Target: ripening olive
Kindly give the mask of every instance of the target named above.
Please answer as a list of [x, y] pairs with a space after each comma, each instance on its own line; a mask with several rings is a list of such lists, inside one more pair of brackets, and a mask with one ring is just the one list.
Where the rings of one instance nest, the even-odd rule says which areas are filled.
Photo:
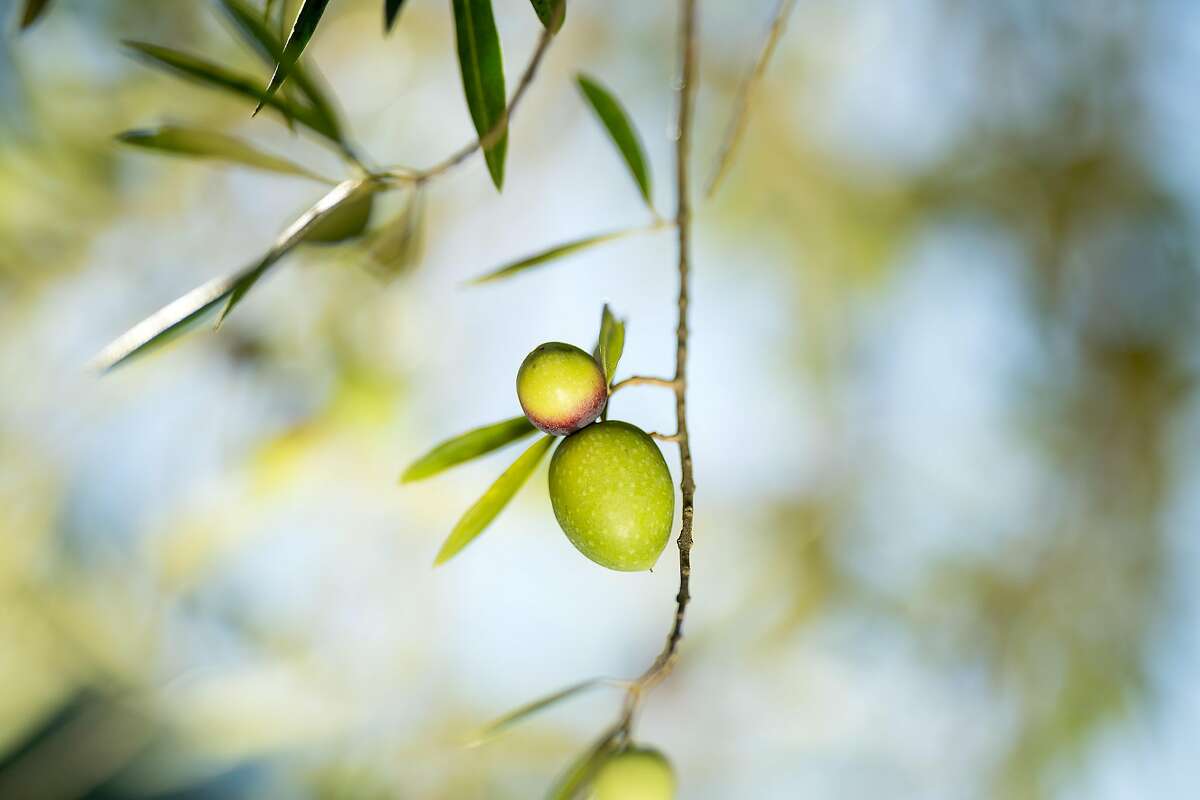
[[599, 417], [607, 402], [608, 390], [602, 369], [591, 355], [573, 345], [557, 342], [549, 342], [539, 346], [526, 357], [518, 372], [516, 386], [519, 402], [529, 420], [539, 429], [552, 435], [568, 435], [591, 423]]
[[669, 761], [658, 751], [652, 749], [630, 748], [608, 759], [598, 772], [593, 782], [589, 800], [674, 800], [676, 789], [676, 779]]
[[565, 439], [556, 450], [549, 467], [549, 490], [554, 513], [562, 529], [575, 547], [592, 561], [614, 570], [639, 571], [652, 568], [663, 551], [670, 536], [674, 509], [674, 489], [667, 465], [655, 441], [636, 426], [620, 421], [606, 421], [589, 426]]

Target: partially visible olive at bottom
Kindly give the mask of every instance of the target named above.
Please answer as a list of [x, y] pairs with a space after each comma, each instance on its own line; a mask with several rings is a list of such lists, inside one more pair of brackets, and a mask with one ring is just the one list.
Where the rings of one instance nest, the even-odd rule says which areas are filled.
[[630, 748], [610, 758], [599, 770], [593, 782], [589, 800], [674, 800], [676, 791], [676, 779], [671, 765], [661, 753], [652, 749]]
[[645, 571], [654, 566], [669, 540], [674, 514], [674, 487], [668, 467], [656, 442], [635, 425], [620, 421], [607, 421], [588, 426], [566, 438], [557, 448], [549, 467], [549, 492], [555, 516], [571, 543], [585, 556], [604, 567], [621, 571]]

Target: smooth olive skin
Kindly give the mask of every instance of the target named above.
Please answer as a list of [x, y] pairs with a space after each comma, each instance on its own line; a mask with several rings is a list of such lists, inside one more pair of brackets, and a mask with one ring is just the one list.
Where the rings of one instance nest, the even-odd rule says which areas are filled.
[[674, 800], [676, 793], [676, 779], [671, 765], [661, 753], [652, 749], [630, 748], [610, 758], [600, 769], [593, 783], [589, 800]]
[[556, 449], [549, 468], [549, 492], [555, 516], [568, 538], [579, 551], [598, 564], [617, 571], [644, 571], [654, 566], [669, 540], [674, 514], [674, 488], [667, 464], [654, 440], [636, 426], [620, 421], [608, 421], [591, 425], [565, 439]]
[[525, 358], [517, 374], [516, 385], [518, 399], [525, 414], [534, 425], [545, 433], [564, 436], [571, 434], [596, 420], [607, 404], [608, 390], [602, 369], [593, 356], [575, 346], [559, 342], [548, 342], [537, 347]]

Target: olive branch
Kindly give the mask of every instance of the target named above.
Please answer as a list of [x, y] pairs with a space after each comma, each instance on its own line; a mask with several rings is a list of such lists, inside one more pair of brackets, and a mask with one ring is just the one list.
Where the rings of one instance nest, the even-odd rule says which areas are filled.
[[[421, 191], [481, 151], [497, 191], [502, 188], [509, 125], [566, 17], [566, 0], [530, 0], [543, 29], [511, 96], [506, 96], [501, 52], [490, 0], [451, 0], [464, 93], [477, 138], [423, 170], [401, 165], [374, 168], [354, 142], [317, 70], [303, 57], [330, 1], [301, 0], [286, 37], [289, 3], [267, 0], [259, 10], [242, 0], [215, 0], [240, 38], [273, 70], [264, 89], [257, 79], [187, 53], [150, 43], [126, 42], [129, 51], [150, 66], [213, 89], [236, 95], [280, 116], [290, 129], [307, 131], [342, 157], [349, 175], [338, 181], [225, 134], [183, 126], [165, 126], [124, 132], [116, 137], [124, 144], [169, 154], [216, 160], [320, 182], [333, 187], [284, 229], [269, 250], [245, 269], [201, 285], [139, 323], [102, 350], [93, 363], [105, 372], [168, 341], [205, 317], [216, 316], [218, 326], [272, 268], [301, 245], [365, 243], [369, 257], [385, 270], [409, 266], [419, 258]], [[485, 740], [537, 712], [592, 688], [615, 687], [625, 692], [619, 717], [559, 779], [550, 797], [572, 799], [589, 787], [606, 763], [629, 748], [636, 715], [646, 695], [670, 675], [677, 661], [689, 602], [696, 487], [688, 422], [689, 293], [692, 267], [691, 151], [698, 72], [698, 0], [680, 0], [677, 40], [679, 73], [674, 138], [675, 212], [669, 220], [657, 212], [652, 201], [650, 167], [633, 122], [617, 98], [594, 77], [578, 75], [578, 88], [621, 156], [651, 216], [647, 225], [586, 236], [508, 263], [472, 281], [473, 285], [506, 279], [580, 251], [635, 234], [675, 230], [678, 280], [675, 370], [672, 378], [637, 376], [614, 380], [624, 344], [624, 323], [604, 307], [595, 354], [608, 396], [626, 388], [645, 386], [670, 389], [675, 399], [675, 432], [648, 436], [679, 447], [681, 518], [678, 540], [679, 585], [673, 618], [662, 649], [642, 674], [633, 680], [592, 679], [519, 708], [484, 729], [475, 742]], [[457, 524], [438, 553], [436, 564], [450, 559], [483, 532], [527, 480], [554, 442], [548, 435], [526, 450]], [[476, 429], [438, 445], [407, 468], [402, 482], [421, 480], [531, 435], [536, 428], [524, 415]], [[740, 91], [705, 193], [711, 197], [730, 165], [747, 123], [753, 93], [780, 38], [795, 0], [780, 0], [754, 65]], [[399, 214], [373, 230], [369, 228], [376, 196], [395, 190], [409, 191], [409, 202]], [[50, 0], [26, 0], [20, 20], [22, 29], [32, 26], [50, 7]], [[404, 0], [384, 0], [384, 28], [389, 32], [403, 10]]]

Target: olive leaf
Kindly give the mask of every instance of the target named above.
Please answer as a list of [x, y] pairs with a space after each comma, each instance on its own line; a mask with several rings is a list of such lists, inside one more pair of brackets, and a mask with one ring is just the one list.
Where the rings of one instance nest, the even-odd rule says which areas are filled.
[[26, 2], [21, 16], [20, 29], [24, 30], [32, 26], [44, 13], [48, 8], [50, 4], [50, 0], [26, 0]]
[[301, 242], [324, 243], [337, 243], [361, 234], [369, 222], [374, 193], [381, 187], [370, 179], [352, 179], [340, 183], [284, 230], [258, 267], [237, 284], [229, 295], [227, 303], [218, 320], [218, 327], [267, 270], [292, 249]]
[[656, 224], [651, 226], [640, 228], [624, 229], [591, 236], [558, 245], [508, 264], [469, 281], [469, 285], [477, 285], [511, 277], [516, 274], [585, 249], [631, 235], [659, 229], [661, 225]]
[[623, 351], [625, 336], [625, 322], [616, 318], [612, 313], [609, 307], [606, 303], [603, 308], [601, 324], [595, 356], [603, 369], [607, 385], [611, 385]]
[[385, 32], [390, 32], [404, 5], [405, 0], [385, 0], [384, 5], [384, 12]]
[[125, 144], [170, 154], [225, 161], [267, 171], [304, 177], [326, 183], [331, 181], [287, 159], [267, 153], [240, 139], [221, 133], [183, 126], [164, 125], [155, 128], [125, 131], [117, 135], [117, 140]]
[[531, 0], [532, 6], [542, 25], [556, 32], [561, 29], [566, 13], [566, 0]]
[[469, 112], [480, 140], [486, 145], [483, 149], [488, 169], [494, 184], [498, 190], [502, 188], [507, 144], [507, 106], [501, 47], [493, 16], [491, 0], [452, 0], [458, 54], [464, 91]]
[[411, 191], [403, 209], [372, 234], [368, 242], [367, 256], [374, 271], [384, 278], [392, 278], [414, 265], [420, 260], [423, 249], [424, 217], [424, 193], [417, 187]]
[[[284, 46], [277, 35], [268, 27], [269, 7], [265, 16], [251, 7], [243, 0], [217, 0], [239, 34], [267, 64], [272, 65], [280, 63], [284, 57]], [[292, 83], [307, 99], [316, 115], [320, 117], [338, 140], [342, 139], [342, 124], [337, 111], [318, 75], [311, 72], [300, 60], [292, 65], [289, 77]]]
[[577, 800], [593, 781], [602, 765], [618, 750], [617, 739], [618, 729], [611, 729], [575, 760], [552, 787], [548, 795], [548, 800]]
[[613, 95], [595, 80], [583, 74], [578, 74], [577, 82], [585, 98], [589, 103], [623, 157], [647, 205], [652, 206], [651, 193], [651, 180], [644, 149], [627, 113]]
[[443, 544], [434, 561], [435, 566], [445, 563], [456, 555], [480, 534], [493, 521], [532, 474], [555, 440], [554, 436], [544, 436], [523, 453], [492, 485], [485, 493], [460, 519]]
[[468, 743], [467, 747], [475, 747], [485, 743], [527, 718], [563, 701], [595, 688], [603, 687], [622, 686], [621, 682], [605, 678], [596, 678], [578, 683], [524, 705], [493, 721], [480, 730]]
[[368, 179], [345, 181], [334, 188], [284, 230], [266, 255], [252, 265], [230, 275], [214, 279], [191, 291], [164, 307], [130, 329], [105, 347], [91, 362], [100, 371], [109, 371], [137, 355], [145, 353], [193, 327], [224, 301], [225, 307], [218, 320], [218, 325], [265, 272], [305, 238], [318, 223], [346, 204], [377, 188]]
[[237, 284], [258, 268], [259, 263], [231, 275], [216, 278], [191, 291], [164, 307], [136, 325], [114, 340], [96, 355], [90, 364], [98, 370], [107, 372], [135, 357], [146, 354], [194, 328], [217, 310], [218, 305], [230, 295]]
[[267, 98], [272, 97], [283, 83], [291, 76], [293, 69], [311, 38], [330, 0], [303, 0], [276, 67], [263, 97], [255, 113], [261, 109]]
[[319, 134], [334, 141], [338, 141], [338, 132], [311, 109], [278, 96], [266, 97], [258, 85], [258, 81], [250, 76], [229, 70], [200, 58], [169, 48], [143, 42], [125, 41], [124, 45], [146, 60], [148, 64], [209, 87], [218, 88], [243, 97], [264, 102], [282, 114], [285, 119], [297, 121]]
[[475, 459], [534, 433], [536, 429], [524, 415], [475, 429], [440, 443], [409, 466], [401, 475], [400, 482], [407, 483], [425, 479], [466, 461]]

